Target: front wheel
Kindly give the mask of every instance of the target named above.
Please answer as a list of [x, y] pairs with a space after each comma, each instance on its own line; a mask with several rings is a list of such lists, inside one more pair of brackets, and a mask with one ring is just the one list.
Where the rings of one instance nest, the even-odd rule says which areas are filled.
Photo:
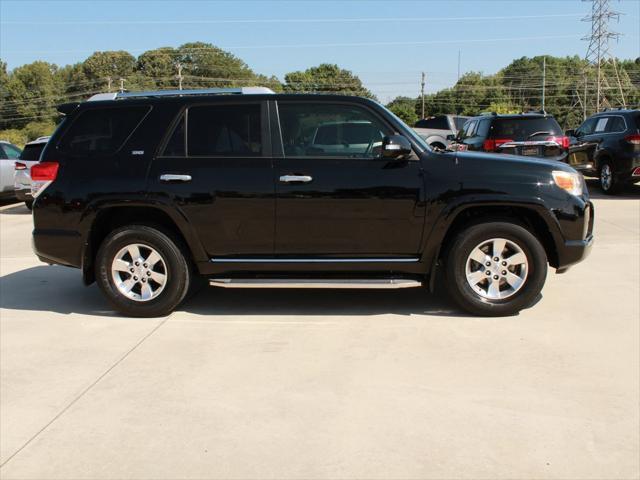
[[446, 282], [449, 293], [456, 303], [465, 310], [477, 315], [490, 316], [502, 316], [514, 314], [531, 305], [539, 294], [545, 282], [547, 271], [547, 259], [545, 251], [538, 239], [527, 230], [519, 225], [505, 222], [488, 222], [470, 226], [458, 234], [448, 252], [446, 260]]
[[180, 243], [163, 231], [144, 225], [129, 225], [116, 230], [107, 236], [100, 247], [96, 259], [97, 281], [101, 289], [115, 309], [128, 316], [141, 317], [154, 317], [168, 315], [182, 302], [190, 288], [193, 273]]

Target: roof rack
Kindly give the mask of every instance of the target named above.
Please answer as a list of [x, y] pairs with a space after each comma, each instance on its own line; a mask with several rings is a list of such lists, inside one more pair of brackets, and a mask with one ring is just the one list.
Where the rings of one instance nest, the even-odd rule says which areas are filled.
[[236, 94], [274, 94], [274, 91], [266, 87], [240, 87], [236, 88], [214, 88], [202, 89], [180, 90], [162, 90], [152, 91], [130, 92], [98, 93], [88, 99], [88, 101], [99, 101], [146, 97], [180, 96], [201, 95]]

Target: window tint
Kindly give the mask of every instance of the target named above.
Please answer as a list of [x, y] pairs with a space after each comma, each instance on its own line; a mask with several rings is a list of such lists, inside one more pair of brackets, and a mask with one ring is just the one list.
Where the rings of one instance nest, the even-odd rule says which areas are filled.
[[146, 106], [94, 108], [83, 112], [72, 122], [70, 127], [61, 140], [59, 148], [64, 151], [75, 154], [110, 154], [116, 152], [133, 132], [150, 109]]
[[261, 108], [259, 104], [237, 105], [219, 105], [190, 107], [188, 111], [187, 124], [188, 135], [187, 142], [188, 156], [259, 156], [262, 152], [261, 125]]
[[4, 149], [5, 156], [4, 158], [12, 159], [16, 159], [20, 158], [21, 152], [18, 148], [12, 145], [8, 144], [2, 144], [2, 148]]
[[371, 157], [379, 156], [383, 137], [391, 133], [378, 119], [367, 111], [358, 107], [347, 105], [287, 103], [279, 103], [279, 111], [285, 155], [292, 156], [330, 156]]
[[446, 116], [437, 116], [435, 117], [430, 117], [425, 119], [419, 120], [416, 124], [416, 128], [435, 129], [440, 129], [449, 130], [450, 128]]
[[175, 127], [172, 133], [170, 138], [165, 147], [163, 154], [165, 156], [185, 156], [186, 152], [185, 145], [185, 125], [184, 114], [180, 119], [178, 123]]
[[495, 138], [506, 138], [516, 141], [535, 140], [539, 140], [538, 136], [565, 135], [555, 119], [551, 117], [532, 117], [520, 116], [522, 117], [504, 118], [496, 118], [493, 123], [492, 130], [492, 136]]
[[635, 116], [635, 120], [636, 128], [640, 130], [640, 114], [636, 114]]
[[576, 134], [581, 135], [588, 135], [592, 133], [593, 133], [596, 124], [598, 119], [596, 118], [589, 118], [580, 126], [576, 132]]
[[26, 161], [35, 161], [39, 160], [40, 155], [46, 144], [47, 143], [40, 143], [34, 144], [26, 145], [19, 158]]
[[476, 132], [475, 135], [482, 137], [486, 137], [488, 134], [491, 123], [491, 121], [487, 119], [480, 121]]
[[454, 123], [457, 130], [463, 129], [462, 128], [467, 120], [468, 120], [468, 117], [453, 117]]
[[619, 116], [614, 116], [609, 119], [606, 131], [609, 133], [624, 132], [626, 129], [626, 125], [623, 117]]

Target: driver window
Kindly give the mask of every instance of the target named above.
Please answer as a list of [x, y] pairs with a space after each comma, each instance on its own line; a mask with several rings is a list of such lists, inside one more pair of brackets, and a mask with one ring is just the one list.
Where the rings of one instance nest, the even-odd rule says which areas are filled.
[[278, 107], [285, 157], [338, 157], [361, 158], [376, 158], [380, 156], [383, 137], [393, 133], [379, 119], [365, 109], [356, 106], [324, 103], [280, 103]]
[[579, 136], [588, 135], [594, 132], [594, 129], [596, 125], [598, 119], [596, 118], [590, 118], [585, 121], [576, 131], [576, 135]]

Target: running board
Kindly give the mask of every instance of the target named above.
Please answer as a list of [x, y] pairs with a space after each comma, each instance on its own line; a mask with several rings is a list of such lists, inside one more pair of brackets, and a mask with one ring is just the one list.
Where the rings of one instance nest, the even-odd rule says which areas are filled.
[[334, 289], [339, 288], [343, 289], [347, 288], [354, 289], [372, 288], [379, 289], [393, 289], [419, 287], [423, 285], [420, 281], [405, 279], [294, 279], [243, 279], [213, 278], [208, 280], [211, 286], [216, 286], [226, 288], [330, 288]]

